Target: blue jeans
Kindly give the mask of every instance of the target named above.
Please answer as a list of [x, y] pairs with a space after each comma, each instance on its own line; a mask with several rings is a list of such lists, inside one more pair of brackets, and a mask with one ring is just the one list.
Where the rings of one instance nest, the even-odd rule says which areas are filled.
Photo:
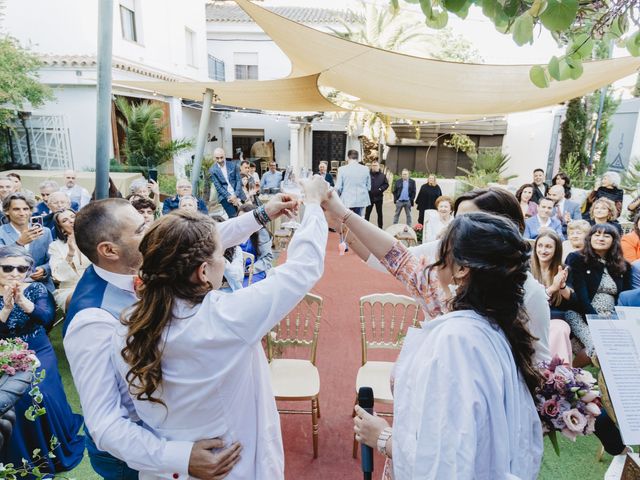
[[349, 209], [358, 215], [362, 217], [363, 216], [364, 208], [366, 207], [353, 207]]
[[85, 427], [85, 442], [92, 467], [96, 473], [106, 480], [138, 480], [138, 472], [128, 467], [126, 463], [114, 457], [105, 451], [99, 451]]

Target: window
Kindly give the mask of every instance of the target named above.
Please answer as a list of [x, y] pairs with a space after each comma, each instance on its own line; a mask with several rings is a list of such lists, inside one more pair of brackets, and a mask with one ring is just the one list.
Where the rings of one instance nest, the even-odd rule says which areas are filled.
[[185, 60], [187, 64], [192, 66], [196, 66], [196, 55], [195, 51], [196, 39], [196, 33], [188, 28], [185, 28]]
[[133, 2], [126, 2], [126, 5], [122, 4], [120, 6], [120, 16], [122, 32], [123, 38], [130, 41], [137, 42], [138, 40], [136, 28], [136, 22], [135, 13], [134, 9]]
[[225, 65], [223, 61], [211, 55], [208, 55], [208, 70], [209, 78], [219, 81], [225, 81]]
[[240, 53], [234, 53], [235, 75], [235, 80], [258, 80], [258, 53], [238, 52]]

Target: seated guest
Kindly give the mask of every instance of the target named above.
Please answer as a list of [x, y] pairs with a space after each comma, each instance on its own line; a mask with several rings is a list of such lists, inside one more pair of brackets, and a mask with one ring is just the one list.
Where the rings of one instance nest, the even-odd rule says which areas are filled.
[[622, 292], [618, 299], [618, 306], [635, 307], [640, 307], [640, 288], [634, 288], [634, 289]]
[[566, 261], [570, 268], [568, 284], [575, 292], [575, 299], [573, 309], [566, 312], [565, 318], [571, 327], [572, 334], [577, 337], [585, 348], [575, 356], [574, 365], [580, 368], [590, 363], [590, 359], [594, 352], [594, 347], [586, 320], [584, 316], [588, 314], [601, 315], [608, 315], [613, 314], [618, 297], [621, 292], [631, 289], [631, 268], [622, 255], [618, 230], [612, 225], [608, 223], [594, 225], [586, 238], [583, 251], [570, 253]]
[[35, 215], [47, 215], [51, 213], [51, 211], [48, 205], [49, 196], [53, 193], [59, 190], [58, 184], [54, 181], [50, 180], [44, 180], [39, 186], [41, 202], [38, 203], [35, 208]]
[[567, 224], [567, 240], [564, 241], [562, 245], [562, 261], [564, 262], [569, 253], [580, 250], [583, 248], [586, 235], [590, 232], [591, 226], [586, 220], [573, 220]]
[[590, 193], [585, 201], [584, 208], [585, 215], [587, 220], [593, 203], [598, 199], [603, 197], [611, 200], [615, 203], [616, 211], [614, 218], [616, 218], [621, 214], [624, 192], [619, 186], [621, 183], [621, 177], [617, 172], [609, 171], [604, 174], [600, 182], [596, 181], [594, 186], [594, 190]]
[[67, 208], [58, 211], [53, 215], [57, 239], [50, 244], [49, 249], [51, 276], [59, 284], [53, 295], [57, 306], [64, 312], [72, 294], [85, 269], [90, 265], [90, 261], [80, 251], [77, 246], [73, 229], [76, 215], [73, 209]]
[[130, 186], [130, 195], [136, 195], [142, 198], [148, 198], [153, 200], [157, 209], [160, 204], [160, 198], [159, 185], [155, 181], [151, 179], [147, 180], [143, 178], [134, 180]]
[[[228, 291], [235, 291], [243, 288], [243, 282], [245, 274], [245, 270], [243, 252], [241, 247], [239, 245], [227, 248], [224, 252], [223, 256], [225, 261], [224, 274], [223, 280], [226, 280], [229, 286], [228, 288], [221, 288], [221, 290]], [[226, 218], [216, 215], [211, 218], [218, 223], [224, 222]]]
[[592, 225], [608, 223], [614, 226], [618, 231], [619, 235], [622, 235], [622, 228], [619, 222], [616, 220], [617, 216], [617, 210], [614, 202], [607, 198], [599, 198], [593, 202], [590, 211], [590, 224]]
[[[266, 278], [267, 273], [273, 266], [272, 238], [268, 230], [264, 226], [261, 229], [251, 235], [245, 242], [240, 245], [241, 249], [245, 252], [250, 253], [254, 256], [254, 261], [252, 283], [255, 283]], [[251, 212], [257, 207], [251, 204], [245, 204], [240, 207], [239, 211], [239, 215]], [[243, 285], [247, 286], [249, 277], [245, 275]], [[244, 267], [249, 267], [249, 259]]]
[[569, 199], [571, 198], [571, 190], [570, 179], [566, 173], [562, 172], [558, 172], [552, 179], [552, 185], [558, 185], [562, 186], [565, 192], [564, 198]]
[[192, 196], [184, 196], [180, 198], [178, 210], [186, 210], [196, 212], [198, 211], [198, 203], [196, 198]]
[[48, 206], [51, 213], [43, 217], [43, 225], [51, 230], [53, 241], [57, 238], [57, 233], [53, 216], [57, 212], [66, 209], [70, 209], [77, 213], [78, 209], [78, 204], [72, 202], [66, 193], [59, 191], [51, 193], [49, 197]]
[[253, 178], [256, 185], [260, 185], [260, 176], [257, 172], [255, 163], [251, 162], [250, 161], [249, 168], [249, 172], [250, 174]]
[[[59, 373], [56, 356], [47, 335], [46, 330], [51, 327], [55, 317], [55, 307], [51, 296], [40, 282], [25, 283], [25, 278], [35, 263], [24, 248], [16, 246], [0, 247], [0, 291], [5, 292], [0, 297], [0, 339], [19, 338], [28, 343], [30, 349], [34, 351], [40, 363], [37, 372], [46, 370], [46, 376], [38, 386], [42, 396], [42, 405], [46, 410], [46, 414], [32, 421], [25, 419], [25, 412], [32, 404], [32, 396], [24, 395], [16, 404], [16, 421], [11, 439], [7, 446], [3, 462], [9, 462], [21, 467], [23, 458], [31, 464], [32, 452], [38, 448], [44, 464], [39, 465], [41, 472], [51, 474], [71, 470], [82, 461], [84, 450], [84, 438], [77, 434], [83, 422], [82, 416], [73, 413], [67, 401]], [[57, 439], [60, 445], [51, 453], [49, 442], [54, 435]], [[56, 454], [50, 457], [49, 453]]]
[[135, 200], [131, 201], [132, 206], [143, 216], [145, 224], [148, 226], [155, 220], [155, 216], [156, 206], [152, 199], [146, 198], [138, 198]]
[[259, 206], [261, 203], [258, 197], [258, 194], [260, 189], [259, 185], [255, 183], [253, 178], [248, 174], [241, 173], [241, 180], [246, 200], [245, 202], [251, 203], [257, 206]]
[[319, 165], [318, 170], [319, 168], [318, 174], [322, 177], [329, 183], [331, 187], [335, 186], [333, 175], [327, 171], [327, 163], [325, 162], [320, 162]]
[[559, 356], [566, 364], [571, 365], [573, 357], [570, 338], [571, 331], [570, 327], [564, 320], [566, 311], [572, 307], [572, 301], [573, 291], [567, 286], [568, 268], [563, 266], [561, 258], [562, 254], [562, 241], [556, 233], [543, 228], [536, 239], [531, 264], [531, 272], [536, 280], [544, 286], [549, 302], [551, 317], [549, 336], [550, 351], [552, 356]]
[[51, 276], [48, 251], [52, 238], [50, 230], [39, 224], [30, 225], [31, 213], [35, 203], [19, 193], [13, 193], [3, 200], [3, 209], [9, 219], [9, 224], [0, 226], [0, 245], [17, 245], [26, 249], [36, 266], [30, 277], [32, 281], [41, 282], [52, 293], [55, 288]]
[[33, 200], [35, 203], [35, 193], [27, 189], [23, 188], [21, 181], [21, 177], [18, 173], [12, 172], [5, 175], [12, 180], [14, 186], [13, 193], [19, 193], [23, 194], [27, 198]]
[[561, 238], [563, 238], [561, 222], [557, 218], [552, 217], [553, 205], [554, 205], [553, 200], [546, 198], [541, 198], [538, 205], [537, 214], [530, 218], [525, 220], [525, 225], [524, 238], [536, 240], [539, 231], [543, 228], [554, 230]]
[[[4, 176], [0, 176], [0, 202], [2, 202], [9, 194], [13, 193], [13, 183], [9, 177]], [[6, 216], [3, 212], [0, 212], [0, 224], [5, 224], [9, 222]]]
[[553, 216], [557, 218], [562, 224], [563, 230], [563, 235], [566, 236], [566, 229], [569, 222], [573, 220], [578, 220], [582, 218], [579, 204], [570, 200], [565, 198], [565, 189], [560, 185], [554, 185], [547, 191], [547, 197], [552, 199], [554, 202]]
[[[179, 179], [176, 183], [176, 196], [164, 200], [162, 211], [163, 215], [169, 213], [169, 212], [178, 208], [180, 202], [180, 198], [184, 196], [192, 196], [192, 183], [187, 179]], [[197, 198], [197, 210], [207, 215], [208, 211], [207, 206], [203, 200]]]
[[452, 210], [453, 212], [453, 199], [447, 196], [439, 196], [436, 200], [435, 204], [436, 210], [426, 210], [426, 214], [424, 219], [423, 238], [423, 243], [431, 242], [439, 239], [441, 235], [453, 219]]
[[268, 165], [269, 169], [267, 172], [263, 173], [260, 185], [262, 190], [279, 189], [282, 181], [282, 173], [277, 171], [277, 166], [275, 161], [270, 161]]
[[633, 230], [622, 236], [621, 242], [621, 246], [624, 258], [631, 264], [640, 258], [640, 213], [637, 213], [633, 219]]
[[534, 188], [533, 184], [524, 184], [516, 191], [515, 195], [518, 200], [524, 216], [526, 220], [527, 219], [537, 215], [537, 204], [531, 200], [533, 196]]
[[[123, 198], [123, 197], [121, 193], [118, 189], [115, 183], [111, 177], [109, 177], [108, 190], [108, 198]], [[93, 201], [96, 199], [96, 193], [95, 188], [90, 199]]]
[[64, 179], [65, 185], [59, 189], [60, 191], [66, 193], [69, 197], [72, 203], [76, 203], [78, 205], [78, 209], [88, 204], [91, 198], [87, 190], [76, 183], [77, 176], [75, 171], [71, 170], [66, 170], [64, 173]]

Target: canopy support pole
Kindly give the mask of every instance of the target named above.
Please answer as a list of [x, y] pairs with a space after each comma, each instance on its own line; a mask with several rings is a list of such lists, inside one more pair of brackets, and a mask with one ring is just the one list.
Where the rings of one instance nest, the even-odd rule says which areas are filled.
[[111, 96], [112, 62], [113, 8], [113, 0], [100, 0], [99, 5], [98, 28], [97, 104], [96, 133], [96, 158], [95, 199], [102, 199], [108, 198], [109, 184], [109, 164], [111, 133]]
[[198, 185], [204, 152], [207, 139], [207, 134], [211, 112], [210, 111], [214, 93], [212, 89], [206, 89], [204, 94], [200, 122], [197, 136], [197, 140], [191, 175], [191, 181], [194, 194], [195, 195], [199, 196]]

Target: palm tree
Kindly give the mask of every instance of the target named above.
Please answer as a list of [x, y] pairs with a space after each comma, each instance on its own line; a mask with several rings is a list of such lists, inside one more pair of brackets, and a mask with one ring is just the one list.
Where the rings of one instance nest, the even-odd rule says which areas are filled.
[[118, 122], [125, 132], [125, 138], [123, 149], [128, 165], [140, 167], [153, 168], [171, 159], [177, 152], [193, 147], [193, 141], [188, 139], [168, 140], [163, 139], [163, 130], [166, 126], [166, 122], [163, 122], [164, 111], [160, 105], [146, 101], [136, 104], [131, 103], [123, 97], [118, 97], [115, 102], [116, 106], [125, 118], [118, 118]]

